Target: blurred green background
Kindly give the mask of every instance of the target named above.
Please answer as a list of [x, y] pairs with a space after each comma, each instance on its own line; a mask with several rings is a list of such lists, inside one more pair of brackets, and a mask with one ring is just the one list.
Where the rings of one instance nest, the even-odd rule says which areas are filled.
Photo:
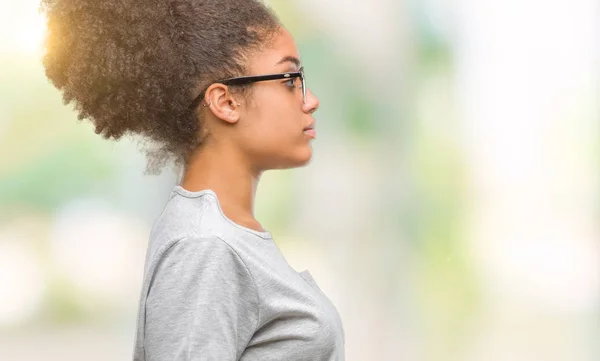
[[[296, 270], [309, 269], [340, 312], [346, 332], [346, 360], [498, 361], [503, 360], [598, 360], [600, 331], [599, 226], [600, 4], [593, 0], [497, 2], [468, 0], [462, 1], [270, 0], [271, 4], [295, 38], [306, 70], [308, 86], [320, 99], [313, 159], [306, 168], [266, 172], [259, 187], [256, 213]], [[43, 75], [40, 44], [45, 24], [36, 0], [0, 1], [0, 360], [131, 360], [144, 257], [150, 229], [177, 178], [169, 169], [158, 176], [143, 176], [146, 161], [133, 140], [105, 141], [95, 134], [87, 121], [78, 122], [74, 113]]]

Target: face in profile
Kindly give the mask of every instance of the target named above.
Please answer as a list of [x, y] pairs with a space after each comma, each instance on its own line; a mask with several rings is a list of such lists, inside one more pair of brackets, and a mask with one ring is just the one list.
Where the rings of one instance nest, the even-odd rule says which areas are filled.
[[[260, 170], [289, 168], [302, 166], [308, 163], [312, 156], [311, 142], [314, 138], [314, 132], [304, 130], [308, 127], [317, 127], [312, 114], [319, 108], [319, 101], [308, 88], [304, 77], [304, 90], [302, 77], [293, 77], [254, 82], [249, 96], [245, 99], [239, 101], [243, 104], [235, 109], [236, 124], [228, 134], [239, 151], [247, 157], [254, 167]], [[302, 66], [299, 53], [293, 38], [287, 30], [281, 28], [275, 38], [260, 53], [256, 53], [248, 59], [249, 76], [302, 71]]]

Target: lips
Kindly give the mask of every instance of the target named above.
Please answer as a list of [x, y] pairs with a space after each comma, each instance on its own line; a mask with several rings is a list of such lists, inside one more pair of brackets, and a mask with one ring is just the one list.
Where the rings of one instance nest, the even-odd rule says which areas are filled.
[[317, 137], [317, 133], [314, 128], [314, 126], [310, 127], [308, 127], [304, 128], [304, 132], [303, 133], [313, 139]]
[[310, 124], [303, 129], [303, 133], [313, 139], [316, 138], [316, 132], [314, 128], [315, 126], [315, 121], [313, 120]]
[[316, 139], [316, 132], [313, 128], [309, 128], [305, 130], [304, 131], [303, 133], [314, 139], [315, 137]]

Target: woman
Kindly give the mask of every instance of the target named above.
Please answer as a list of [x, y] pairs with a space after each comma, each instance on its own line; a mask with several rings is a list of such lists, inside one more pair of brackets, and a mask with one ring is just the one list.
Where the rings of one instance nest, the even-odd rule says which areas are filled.
[[79, 118], [92, 120], [96, 133], [115, 140], [126, 134], [137, 134], [150, 141], [149, 168], [154, 171], [172, 161], [183, 170], [181, 182], [174, 186], [164, 210], [154, 223], [151, 233], [139, 306], [138, 327], [133, 357], [135, 361], [216, 360], [344, 360], [344, 329], [335, 307], [321, 291], [308, 271], [298, 273], [285, 260], [269, 232], [253, 216], [254, 197], [261, 174], [266, 170], [298, 167], [308, 164], [312, 154], [310, 142], [315, 137], [313, 113], [320, 103], [306, 87], [299, 54], [292, 37], [266, 5], [254, 0], [43, 0], [42, 4], [48, 18], [48, 32], [44, 62], [47, 76], [63, 94], [65, 103], [74, 102]]

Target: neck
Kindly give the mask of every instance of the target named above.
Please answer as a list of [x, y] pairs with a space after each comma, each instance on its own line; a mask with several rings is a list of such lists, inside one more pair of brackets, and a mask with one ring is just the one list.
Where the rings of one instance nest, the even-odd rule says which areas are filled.
[[216, 193], [223, 212], [230, 219], [236, 223], [263, 232], [261, 225], [254, 219], [254, 203], [257, 185], [262, 172], [253, 170], [247, 159], [233, 150], [217, 149], [207, 147], [197, 151], [192, 155], [184, 172], [181, 185], [185, 189], [191, 191], [198, 191], [206, 189], [211, 189]]

